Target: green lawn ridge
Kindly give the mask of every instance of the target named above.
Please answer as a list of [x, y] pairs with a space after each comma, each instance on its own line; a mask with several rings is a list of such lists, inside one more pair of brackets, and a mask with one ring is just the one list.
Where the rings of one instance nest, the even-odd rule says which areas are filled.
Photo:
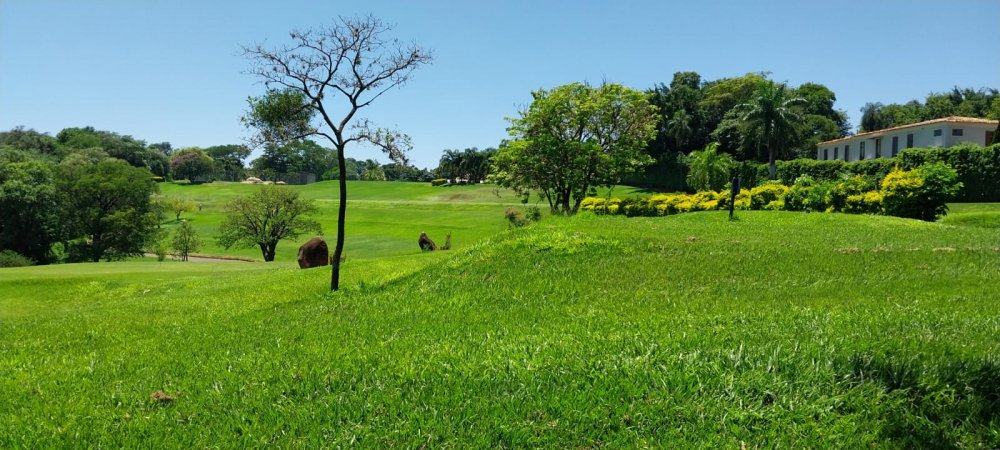
[[[275, 263], [158, 263], [153, 260], [0, 269], [0, 447], [360, 447], [377, 448], [578, 447], [769, 448], [774, 447], [993, 448], [1000, 445], [1000, 299], [1000, 238], [995, 229], [859, 215], [776, 212], [738, 212], [739, 221], [729, 222], [725, 211], [692, 213], [662, 218], [549, 217], [527, 228], [507, 230], [501, 214], [512, 198], [491, 199], [481, 186], [406, 190], [380, 201], [375, 189], [349, 205], [348, 248], [373, 249], [370, 256], [347, 258], [343, 291], [328, 293], [329, 268], [300, 271], [287, 255]], [[479, 230], [455, 251], [421, 253], [406, 217], [416, 220], [425, 206], [429, 218], [457, 207], [455, 230]], [[372, 224], [381, 217], [385, 234], [408, 242], [379, 247], [352, 240], [351, 229], [378, 234], [360, 219], [367, 206]], [[205, 186], [163, 186], [166, 196], [187, 189], [218, 205]], [[472, 195], [467, 205], [449, 204], [437, 196]], [[378, 216], [378, 201], [399, 205]], [[224, 186], [233, 196], [253, 187]], [[321, 185], [300, 188], [325, 197]]]

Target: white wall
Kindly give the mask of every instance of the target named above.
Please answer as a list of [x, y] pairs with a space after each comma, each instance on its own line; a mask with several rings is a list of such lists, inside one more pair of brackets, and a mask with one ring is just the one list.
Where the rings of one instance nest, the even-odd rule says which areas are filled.
[[[845, 160], [844, 150], [846, 145], [850, 147], [850, 156], [849, 161], [859, 161], [860, 142], [865, 141], [865, 160], [875, 159], [875, 138], [881, 138], [881, 146], [880, 157], [885, 158], [892, 157], [892, 137], [898, 137], [898, 153], [907, 148], [907, 135], [913, 133], [913, 148], [948, 147], [965, 143], [974, 143], [978, 145], [986, 145], [985, 138], [986, 131], [994, 131], [996, 126], [985, 124], [952, 123], [942, 122], [922, 126], [892, 131], [879, 136], [868, 135], [861, 137], [853, 137], [846, 140], [817, 147], [816, 160], [823, 160], [824, 149], [828, 150], [827, 160], [839, 159]], [[963, 136], [951, 136], [953, 128], [963, 128]], [[941, 130], [941, 136], [934, 136], [934, 130]], [[834, 154], [834, 148], [839, 149], [835, 158]]]
[[[986, 132], [995, 130], [995, 126], [983, 124], [949, 124], [950, 126], [945, 130], [946, 136], [945, 135], [946, 146], [953, 146], [965, 143], [973, 143], [977, 145], [985, 145], [990, 144], [985, 142]], [[963, 130], [963, 136], [951, 136], [952, 129], [958, 128]]]

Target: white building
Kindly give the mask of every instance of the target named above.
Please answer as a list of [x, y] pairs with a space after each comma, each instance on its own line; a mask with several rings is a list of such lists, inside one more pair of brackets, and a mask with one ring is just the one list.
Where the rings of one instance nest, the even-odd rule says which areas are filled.
[[990, 145], [999, 121], [975, 118], [952, 116], [858, 134], [843, 138], [818, 143], [816, 158], [820, 160], [835, 160], [854, 161], [885, 157], [895, 157], [902, 149], [911, 148], [948, 147], [964, 143], [971, 143], [979, 145]]

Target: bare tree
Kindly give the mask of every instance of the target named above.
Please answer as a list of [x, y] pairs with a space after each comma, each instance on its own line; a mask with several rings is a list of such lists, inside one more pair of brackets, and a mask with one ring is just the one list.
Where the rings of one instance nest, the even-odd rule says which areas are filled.
[[331, 291], [339, 288], [340, 263], [344, 244], [346, 205], [347, 200], [345, 150], [351, 142], [366, 142], [384, 150], [392, 160], [406, 164], [405, 153], [412, 147], [409, 137], [397, 131], [375, 128], [358, 113], [388, 91], [406, 83], [415, 69], [432, 61], [430, 52], [414, 44], [405, 44], [386, 35], [392, 30], [391, 26], [372, 16], [360, 18], [340, 18], [330, 27], [290, 33], [292, 44], [277, 48], [266, 48], [260, 44], [244, 48], [244, 54], [252, 63], [249, 73], [260, 77], [268, 90], [264, 96], [249, 99], [250, 109], [243, 119], [245, 126], [258, 131], [254, 143], [285, 142], [312, 136], [323, 136], [336, 148], [339, 172], [339, 200], [337, 240], [332, 260]]

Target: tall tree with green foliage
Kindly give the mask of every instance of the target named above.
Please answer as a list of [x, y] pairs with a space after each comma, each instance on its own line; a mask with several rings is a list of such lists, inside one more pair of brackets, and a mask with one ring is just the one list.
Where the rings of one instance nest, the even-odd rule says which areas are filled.
[[154, 236], [157, 219], [150, 196], [157, 190], [151, 174], [147, 169], [133, 167], [121, 160], [109, 159], [97, 163], [76, 168], [60, 167], [62, 173], [57, 179], [60, 192], [64, 195], [64, 204], [66, 237], [74, 242], [70, 249], [71, 259], [97, 262], [102, 259], [113, 260], [142, 254], [144, 245]]
[[172, 175], [175, 180], [180, 180], [185, 179], [191, 181], [195, 181], [196, 179], [210, 176], [213, 172], [215, 168], [215, 162], [206, 152], [199, 148], [195, 147], [190, 147], [178, 151], [172, 154], [170, 158], [170, 166]]
[[868, 102], [861, 109], [862, 115], [859, 127], [859, 132], [868, 132], [886, 128], [888, 123], [882, 113], [883, 104], [876, 102]]
[[775, 179], [776, 169], [775, 164], [777, 153], [787, 142], [792, 133], [794, 122], [800, 120], [800, 115], [793, 110], [793, 106], [802, 104], [806, 101], [800, 97], [789, 97], [787, 89], [787, 85], [783, 83], [776, 83], [766, 80], [759, 83], [750, 101], [736, 106], [742, 120], [752, 127], [758, 130], [761, 137], [759, 142], [768, 150], [769, 178]]
[[415, 69], [432, 61], [430, 52], [414, 44], [408, 45], [388, 36], [393, 28], [373, 16], [359, 18], [341, 18], [329, 27], [290, 33], [292, 44], [272, 49], [259, 45], [244, 48], [245, 55], [253, 63], [250, 72], [263, 80], [269, 91], [264, 96], [249, 99], [249, 111], [243, 118], [245, 125], [258, 131], [259, 140], [267, 142], [285, 142], [321, 135], [333, 145], [337, 153], [339, 184], [338, 230], [332, 265], [331, 290], [339, 289], [340, 262], [343, 251], [347, 196], [346, 146], [356, 142], [367, 142], [381, 148], [396, 162], [406, 162], [405, 153], [411, 146], [409, 137], [399, 132], [373, 128], [368, 121], [358, 116], [359, 112], [389, 91], [406, 83]]
[[651, 163], [652, 159], [645, 152], [646, 145], [656, 134], [657, 108], [650, 104], [648, 94], [616, 84], [605, 84], [596, 88], [578, 82], [551, 89], [533, 92], [533, 103], [517, 118], [511, 119], [511, 126], [508, 130], [513, 140], [498, 150], [493, 159], [492, 177], [498, 185], [523, 193], [538, 191], [548, 202], [552, 213], [572, 215], [576, 213], [582, 200], [593, 187], [615, 185], [626, 175]]
[[306, 232], [322, 233], [319, 222], [304, 217], [317, 210], [313, 202], [301, 199], [298, 192], [281, 186], [264, 186], [261, 190], [245, 198], [234, 199], [225, 207], [225, 217], [219, 228], [218, 244], [228, 249], [235, 246], [247, 248], [256, 246], [261, 250], [264, 261], [274, 261], [277, 244], [282, 239], [293, 239]]
[[246, 177], [246, 173], [244, 165], [246, 158], [250, 156], [251, 151], [246, 145], [230, 144], [208, 147], [203, 150], [215, 161], [215, 172], [220, 179], [228, 181], [241, 181]]
[[170, 169], [168, 158], [158, 147], [148, 147], [144, 141], [136, 139], [131, 136], [118, 134], [114, 132], [97, 130], [90, 126], [81, 128], [65, 128], [57, 134], [56, 139], [64, 148], [81, 150], [92, 149], [100, 149], [108, 155], [125, 161], [135, 167], [145, 168], [151, 171], [154, 175], [166, 177]]
[[678, 150], [682, 150], [689, 140], [693, 133], [691, 122], [691, 116], [683, 109], [678, 109], [666, 124], [666, 130], [668, 134], [677, 144]]
[[0, 162], [0, 251], [12, 250], [37, 262], [44, 264], [50, 261], [50, 247], [59, 238], [60, 206], [60, 199], [50, 163], [36, 160], [18, 162]]

